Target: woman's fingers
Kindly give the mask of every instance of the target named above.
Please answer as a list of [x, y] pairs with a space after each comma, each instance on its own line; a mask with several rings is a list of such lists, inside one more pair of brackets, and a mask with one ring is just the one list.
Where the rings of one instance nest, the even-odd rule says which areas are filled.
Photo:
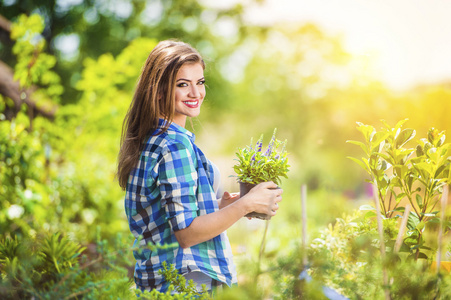
[[236, 200], [240, 198], [240, 193], [235, 193], [237, 192], [233, 193], [230, 193], [231, 197], [231, 199], [232, 199]]
[[278, 187], [273, 181], [268, 181], [270, 182], [264, 182], [260, 184], [261, 186], [265, 188], [274, 189]]
[[250, 191], [248, 196], [250, 201], [254, 202], [255, 207], [254, 211], [262, 213], [265, 213], [269, 215], [274, 216], [279, 208], [278, 202], [282, 201], [282, 196], [283, 190], [278, 187], [274, 182], [270, 181], [271, 182], [265, 182], [259, 184]]
[[223, 200], [228, 200], [232, 198], [232, 196], [229, 192], [225, 191], [222, 197]]
[[282, 191], [280, 188], [280, 193], [277, 194], [275, 198], [276, 203], [277, 202], [281, 202], [282, 200]]

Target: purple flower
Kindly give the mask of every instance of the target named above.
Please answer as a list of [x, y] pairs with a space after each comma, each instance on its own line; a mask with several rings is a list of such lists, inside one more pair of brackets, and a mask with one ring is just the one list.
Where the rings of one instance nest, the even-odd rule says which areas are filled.
[[268, 156], [266, 157], [270, 156], [270, 155], [272, 151], [272, 144], [270, 144], [267, 149], [264, 155], [264, 156]]
[[257, 143], [256, 148], [256, 152], [261, 152], [262, 148], [262, 140], [259, 140]]
[[275, 141], [275, 137], [277, 129], [278, 128], [275, 128], [270, 142], [266, 151], [264, 155], [269, 157], [271, 155], [273, 146]]

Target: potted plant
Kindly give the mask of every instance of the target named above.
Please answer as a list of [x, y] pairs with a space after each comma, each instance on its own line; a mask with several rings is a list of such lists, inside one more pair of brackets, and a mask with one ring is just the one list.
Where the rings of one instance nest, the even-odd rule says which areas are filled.
[[[250, 145], [244, 148], [239, 148], [236, 154], [238, 163], [234, 166], [234, 170], [237, 175], [237, 179], [240, 185], [240, 195], [243, 196], [259, 183], [272, 181], [278, 185], [280, 184], [280, 177], [287, 177], [288, 168], [289, 168], [287, 157], [286, 146], [287, 141], [281, 142], [275, 138], [276, 132], [276, 128], [275, 130], [269, 144], [265, 151], [263, 151], [263, 136], [262, 134], [254, 147], [252, 139]], [[255, 217], [261, 219], [267, 220], [271, 218], [270, 215], [253, 212], [246, 215], [248, 217]], [[277, 149], [281, 147], [280, 151]]]

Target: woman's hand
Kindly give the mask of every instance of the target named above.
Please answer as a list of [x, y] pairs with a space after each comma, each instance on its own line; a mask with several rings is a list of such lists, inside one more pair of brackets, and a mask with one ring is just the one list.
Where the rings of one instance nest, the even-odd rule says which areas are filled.
[[219, 201], [219, 209], [221, 209], [233, 203], [237, 200], [240, 199], [240, 194], [238, 193], [230, 193], [226, 191], [223, 195], [221, 199]]
[[282, 200], [282, 196], [283, 190], [279, 188], [274, 182], [270, 181], [259, 184], [253, 188], [244, 196], [241, 199], [246, 202], [249, 212], [254, 212], [266, 214], [271, 216], [275, 216], [277, 211], [279, 207], [278, 203]]

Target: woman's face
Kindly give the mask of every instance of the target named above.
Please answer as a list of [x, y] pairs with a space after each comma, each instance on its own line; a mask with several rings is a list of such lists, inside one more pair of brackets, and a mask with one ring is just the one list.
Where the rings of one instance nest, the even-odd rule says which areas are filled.
[[205, 82], [202, 65], [199, 63], [185, 63], [179, 70], [176, 77], [175, 98], [175, 112], [173, 122], [183, 127], [185, 126], [187, 116], [188, 117], [197, 117], [200, 113], [200, 108], [206, 94], [205, 87]]

